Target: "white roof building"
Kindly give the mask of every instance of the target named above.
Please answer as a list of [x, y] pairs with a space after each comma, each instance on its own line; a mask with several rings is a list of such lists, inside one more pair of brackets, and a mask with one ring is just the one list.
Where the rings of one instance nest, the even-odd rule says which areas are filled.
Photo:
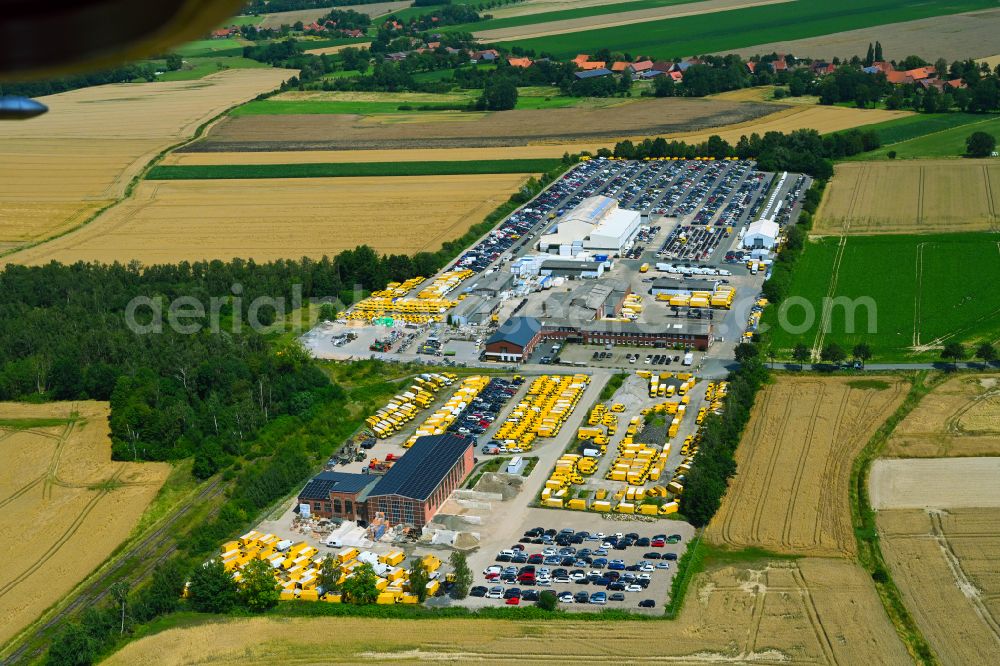
[[780, 228], [778, 224], [772, 220], [763, 218], [750, 224], [743, 238], [743, 247], [747, 249], [773, 249], [777, 241]]
[[605, 196], [594, 196], [586, 199], [562, 216], [557, 223], [555, 231], [542, 236], [538, 246], [541, 251], [559, 254], [563, 256], [574, 256], [584, 250], [613, 254], [618, 253], [630, 242], [640, 228], [642, 215], [637, 211], [620, 209], [616, 200]]

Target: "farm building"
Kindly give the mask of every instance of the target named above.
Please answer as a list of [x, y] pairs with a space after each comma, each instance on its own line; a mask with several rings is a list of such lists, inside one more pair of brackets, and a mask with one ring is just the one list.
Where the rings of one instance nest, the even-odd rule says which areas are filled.
[[558, 220], [554, 231], [542, 236], [538, 245], [538, 250], [563, 256], [574, 256], [585, 250], [618, 254], [629, 244], [639, 230], [641, 223], [641, 214], [637, 211], [618, 208], [617, 200], [604, 196], [595, 196], [586, 198], [578, 205], [566, 213]]
[[474, 464], [474, 440], [450, 434], [421, 437], [377, 483], [369, 492], [366, 502], [368, 516], [383, 513], [389, 525], [403, 523], [420, 528], [432, 519], [438, 509], [448, 497], [467, 477]]
[[749, 249], [772, 249], [775, 247], [779, 233], [779, 225], [771, 220], [765, 219], [761, 219], [754, 222], [749, 225], [743, 239], [743, 247]]
[[541, 325], [538, 320], [532, 317], [512, 317], [503, 323], [491, 337], [486, 341], [484, 355], [490, 360], [505, 362], [524, 362], [530, 355], [541, 338]]
[[667, 277], [660, 277], [655, 279], [651, 284], [650, 294], [656, 296], [663, 294], [671, 296], [678, 295], [689, 295], [695, 291], [701, 291], [714, 292], [720, 282], [713, 280], [698, 280], [682, 279]]
[[310, 506], [312, 515], [324, 518], [339, 518], [347, 520], [370, 520], [378, 513], [383, 513], [389, 525], [401, 523], [421, 527], [432, 518], [437, 509], [454, 489], [465, 479], [473, 465], [473, 441], [456, 435], [447, 434], [421, 437], [383, 476], [356, 473], [324, 472], [311, 479], [299, 494], [298, 503]]
[[321, 473], [308, 482], [299, 495], [298, 503], [310, 506], [312, 515], [325, 518], [333, 517], [348, 520], [366, 520], [362, 495], [365, 490], [374, 486], [378, 481], [379, 477], [361, 474], [327, 471]]

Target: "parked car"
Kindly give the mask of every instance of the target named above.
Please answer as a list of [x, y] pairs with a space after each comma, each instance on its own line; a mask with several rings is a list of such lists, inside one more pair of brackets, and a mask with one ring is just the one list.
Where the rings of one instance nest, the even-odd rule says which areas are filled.
[[473, 597], [484, 597], [488, 594], [488, 589], [484, 586], [475, 586], [470, 589], [469, 595]]
[[638, 606], [642, 608], [654, 608], [656, 605], [655, 601], [651, 599], [646, 599], [639, 602]]

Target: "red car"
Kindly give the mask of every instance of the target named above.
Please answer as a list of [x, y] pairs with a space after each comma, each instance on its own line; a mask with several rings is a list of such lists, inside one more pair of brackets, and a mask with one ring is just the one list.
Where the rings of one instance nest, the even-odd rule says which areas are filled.
[[650, 542], [650, 546], [655, 547], [664, 547], [665, 545], [665, 539], [661, 539], [657, 538], [659, 539], [654, 539]]
[[506, 600], [506, 605], [519, 605], [520, 601], [520, 597], [512, 597]]

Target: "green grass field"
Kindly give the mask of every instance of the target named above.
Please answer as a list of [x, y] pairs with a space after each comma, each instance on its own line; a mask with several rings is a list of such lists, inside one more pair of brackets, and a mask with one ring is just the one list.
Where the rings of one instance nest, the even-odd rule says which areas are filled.
[[238, 56], [226, 57], [186, 58], [183, 69], [173, 71], [167, 71], [157, 78], [158, 81], [179, 81], [200, 79], [207, 75], [230, 69], [267, 68], [268, 64]]
[[974, 132], [981, 131], [991, 134], [1000, 140], [1000, 116], [956, 113], [945, 116], [958, 116], [952, 124], [937, 129], [927, 128], [930, 130], [912, 138], [901, 139], [896, 142], [887, 144], [884, 139], [882, 148], [853, 158], [866, 160], [879, 159], [888, 159], [888, 151], [896, 151], [898, 159], [941, 158], [959, 158], [964, 155], [966, 148], [965, 143], [968, 136]]
[[472, 32], [538, 24], [550, 22], [644, 10], [677, 5], [688, 4], [700, 0], [636, 0], [629, 2], [618, 2], [605, 5], [536, 13], [527, 15], [492, 19], [483, 22], [444, 27], [443, 32]]
[[269, 178], [361, 177], [526, 173], [542, 173], [552, 170], [560, 164], [560, 159], [539, 158], [534, 159], [410, 162], [328, 163], [296, 164], [225, 165], [193, 165], [159, 166], [152, 168], [146, 177], [150, 180], [256, 179]]
[[223, 39], [205, 39], [193, 41], [178, 47], [175, 51], [181, 55], [187, 57], [226, 56], [242, 56], [244, 45], [250, 43], [240, 38], [227, 38]]
[[364, 36], [358, 38], [348, 37], [321, 39], [303, 39], [299, 41], [304, 50], [356, 44], [371, 41], [371, 37]]
[[[392, 101], [289, 100], [271, 99], [251, 101], [233, 110], [230, 115], [234, 116], [320, 114], [349, 114], [368, 115], [410, 113], [422, 113], [442, 111], [457, 111], [478, 97], [479, 91], [458, 91], [437, 96], [421, 92], [411, 99], [404, 93], [389, 93], [385, 95]], [[613, 98], [595, 99], [561, 96], [556, 88], [529, 87], [521, 88], [516, 109], [527, 109], [563, 108], [573, 106], [603, 106], [620, 103], [621, 99]]]
[[224, 22], [224, 25], [235, 25], [239, 26], [252, 25], [260, 25], [263, 21], [265, 17], [263, 15], [259, 16], [248, 16], [242, 15], [240, 16], [236, 16]]
[[995, 7], [995, 0], [843, 0], [834, 4], [805, 0], [656, 21], [506, 42], [538, 52], [548, 52], [557, 57], [569, 57], [582, 52], [592, 52], [603, 47], [616, 51], [640, 52], [658, 58], [672, 58], [690, 56], [772, 42], [812, 37], [843, 31]]
[[[915, 353], [910, 349], [914, 344], [929, 345], [943, 339], [971, 344], [1000, 337], [1000, 292], [992, 287], [1000, 281], [1000, 235], [981, 233], [977, 234], [875, 236], [854, 236], [847, 239], [840, 262], [836, 269], [840, 238], [828, 238], [809, 243], [794, 275], [784, 323], [805, 328], [797, 331], [783, 324], [777, 313], [769, 310], [765, 321], [779, 357], [787, 358], [797, 342], [813, 347], [821, 327], [823, 300], [830, 292], [831, 280], [837, 279], [832, 296], [853, 299], [870, 298], [876, 307], [871, 317], [865, 306], [856, 307], [852, 330], [845, 307], [833, 308], [824, 342], [835, 342], [848, 350], [860, 341], [872, 345], [876, 361], [929, 361], [939, 359], [939, 349]], [[808, 303], [815, 316], [811, 326], [807, 326], [802, 303]]]

